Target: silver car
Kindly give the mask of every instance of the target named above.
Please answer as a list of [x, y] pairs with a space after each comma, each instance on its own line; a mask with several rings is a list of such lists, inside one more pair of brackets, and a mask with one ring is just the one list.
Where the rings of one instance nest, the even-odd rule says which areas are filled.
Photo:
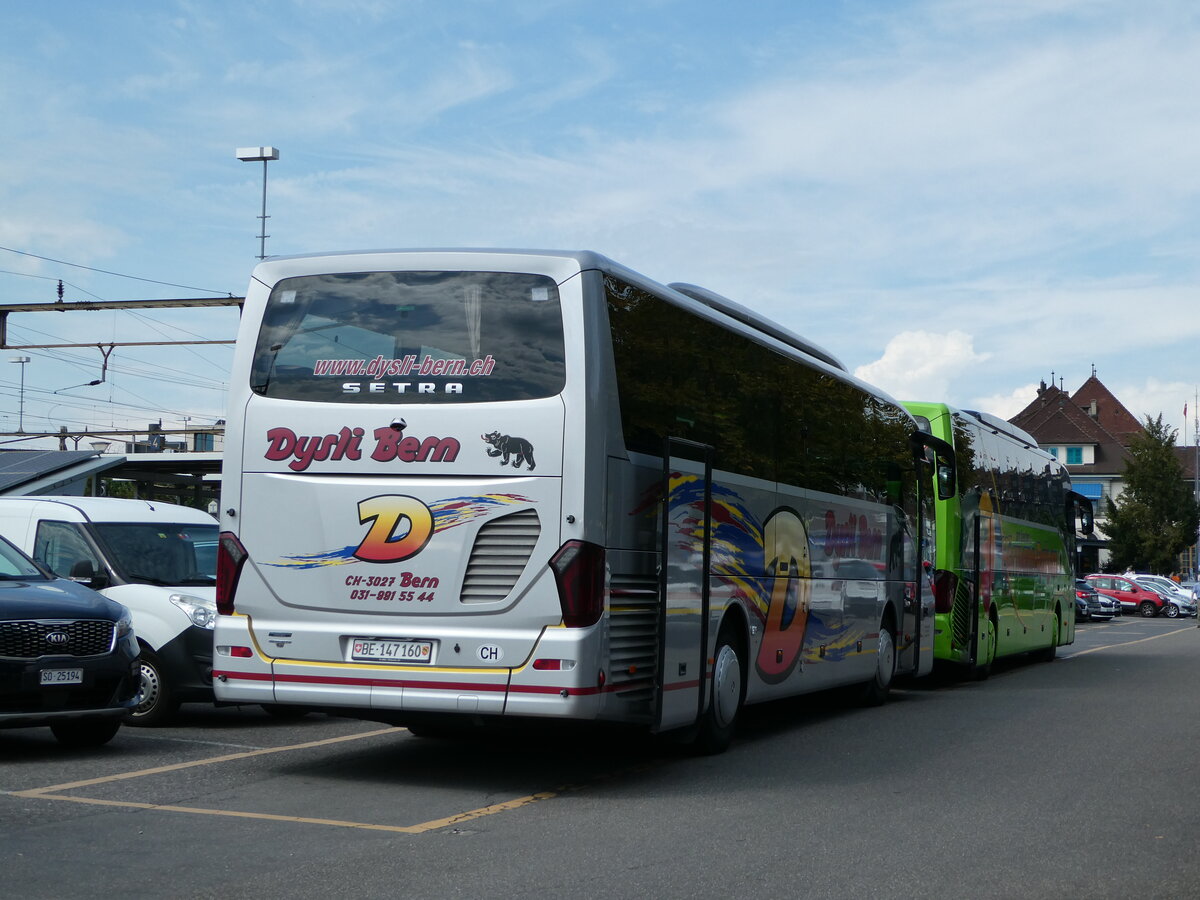
[[1134, 579], [1139, 585], [1152, 590], [1159, 594], [1166, 601], [1163, 605], [1160, 614], [1168, 618], [1193, 617], [1197, 616], [1197, 602], [1191, 595], [1183, 590], [1180, 585], [1165, 577], [1153, 575], [1135, 575]]

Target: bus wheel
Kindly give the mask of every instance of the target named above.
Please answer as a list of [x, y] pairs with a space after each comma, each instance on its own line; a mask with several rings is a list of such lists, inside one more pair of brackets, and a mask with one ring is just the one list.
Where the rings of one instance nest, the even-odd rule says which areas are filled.
[[1052, 661], [1056, 658], [1060, 635], [1060, 617], [1056, 615], [1051, 637], [1052, 641], [1050, 645], [1038, 651], [1034, 654], [1037, 659], [1041, 661], [1048, 662]]
[[972, 667], [970, 675], [973, 680], [980, 681], [986, 680], [990, 676], [997, 649], [998, 635], [998, 620], [993, 609], [987, 620], [987, 628], [980, 644], [979, 651], [983, 661]]
[[873, 677], [863, 685], [860, 701], [863, 705], [874, 706], [883, 704], [887, 699], [895, 676], [897, 660], [894, 629], [890, 615], [881, 622], [877, 655], [877, 663]]
[[174, 715], [179, 706], [163, 673], [160, 659], [151, 651], [143, 645], [139, 659], [139, 674], [140, 680], [136, 705], [126, 720], [129, 725], [148, 726], [161, 724]]
[[724, 625], [719, 634], [714, 659], [708, 708], [700, 721], [694, 744], [696, 750], [704, 754], [714, 754], [722, 752], [730, 745], [736, 726], [737, 718], [744, 700], [745, 692], [742, 644], [733, 626]]

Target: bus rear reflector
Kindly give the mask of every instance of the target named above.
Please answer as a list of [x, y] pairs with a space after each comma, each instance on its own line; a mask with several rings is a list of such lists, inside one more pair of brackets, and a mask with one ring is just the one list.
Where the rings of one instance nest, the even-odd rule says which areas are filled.
[[599, 621], [604, 609], [605, 557], [604, 547], [587, 542], [573, 540], [565, 543], [550, 561], [557, 585], [564, 624], [568, 627], [587, 627]]
[[935, 571], [933, 582], [934, 589], [935, 613], [947, 613], [951, 612], [958, 582], [957, 576], [951, 571], [939, 569]]
[[234, 597], [242, 569], [248, 557], [247, 552], [236, 536], [231, 532], [221, 532], [219, 539], [217, 557], [216, 604], [218, 614], [231, 615], [234, 610]]

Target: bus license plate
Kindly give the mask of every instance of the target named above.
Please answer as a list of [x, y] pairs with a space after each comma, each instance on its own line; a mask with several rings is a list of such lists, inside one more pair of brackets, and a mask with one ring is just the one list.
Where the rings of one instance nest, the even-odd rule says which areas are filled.
[[60, 685], [83, 684], [83, 669], [78, 667], [73, 669], [49, 669], [40, 671], [40, 685]]
[[433, 642], [426, 640], [386, 640], [351, 638], [351, 660], [358, 661], [389, 662], [412, 664], [432, 664], [434, 655]]

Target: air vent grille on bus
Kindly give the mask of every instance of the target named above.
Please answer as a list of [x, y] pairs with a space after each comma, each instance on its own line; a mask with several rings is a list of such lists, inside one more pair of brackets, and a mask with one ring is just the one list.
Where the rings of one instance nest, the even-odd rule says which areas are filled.
[[610, 683], [619, 698], [650, 701], [657, 656], [658, 638], [659, 583], [654, 575], [622, 575], [614, 573], [610, 577]]
[[524, 570], [540, 534], [540, 523], [535, 509], [528, 509], [494, 519], [483, 525], [476, 538], [467, 566], [460, 598], [462, 603], [487, 603], [505, 600]]
[[971, 623], [972, 625], [971, 610], [974, 599], [973, 583], [966, 578], [959, 578], [951, 612], [951, 621], [953, 641], [959, 647], [967, 647], [972, 636]]

